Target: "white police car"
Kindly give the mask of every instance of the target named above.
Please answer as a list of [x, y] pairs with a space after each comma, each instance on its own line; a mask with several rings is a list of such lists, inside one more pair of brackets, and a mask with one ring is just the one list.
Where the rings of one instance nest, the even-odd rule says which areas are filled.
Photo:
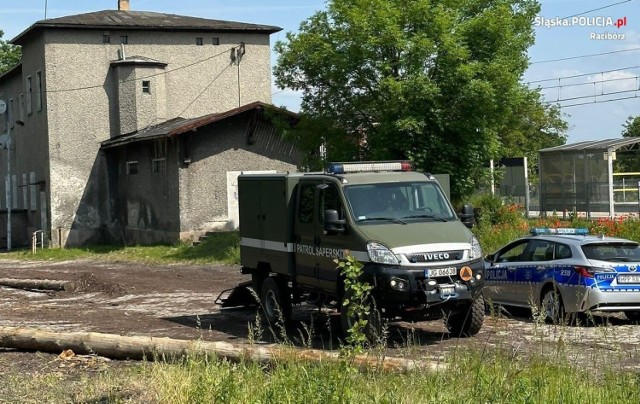
[[631, 320], [640, 320], [640, 247], [638, 243], [627, 239], [588, 235], [587, 229], [559, 229], [537, 228], [531, 230], [532, 235], [515, 240], [494, 253], [485, 257], [485, 299], [495, 304], [526, 307], [539, 306], [548, 321], [559, 322], [568, 313], [603, 312], [622, 311]]

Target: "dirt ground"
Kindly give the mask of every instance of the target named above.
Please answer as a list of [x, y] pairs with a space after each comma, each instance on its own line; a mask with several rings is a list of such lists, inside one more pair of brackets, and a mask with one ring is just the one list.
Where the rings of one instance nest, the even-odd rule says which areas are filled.
[[[154, 265], [92, 261], [38, 262], [9, 261], [0, 259], [0, 278], [64, 280], [72, 282], [73, 289], [60, 292], [28, 290], [0, 287], [0, 326], [25, 326], [48, 330], [101, 332], [131, 336], [140, 335], [186, 339], [197, 339], [225, 341], [239, 344], [247, 342], [250, 324], [255, 324], [255, 309], [221, 309], [215, 302], [220, 292], [248, 279], [235, 266]], [[542, 352], [552, 358], [560, 352], [578, 362], [587, 364], [597, 357], [609, 358], [621, 366], [635, 368], [640, 366], [640, 325], [631, 324], [622, 314], [600, 318], [595, 325], [561, 327], [533, 322], [529, 311], [512, 311], [508, 316], [492, 315], [487, 317], [480, 333], [472, 338], [451, 338], [440, 321], [413, 323], [392, 323], [388, 329], [388, 355], [418, 357], [424, 359], [442, 360], [471, 346], [487, 350], [500, 349], [516, 357]], [[288, 332], [294, 342], [324, 349], [338, 349], [340, 342], [336, 337], [338, 328], [336, 316], [311, 306], [302, 305], [294, 308], [294, 325]], [[10, 370], [26, 372], [51, 361], [54, 356], [0, 349], [0, 377]], [[268, 331], [263, 333], [262, 340], [270, 340]], [[313, 337], [307, 337], [310, 329]]]

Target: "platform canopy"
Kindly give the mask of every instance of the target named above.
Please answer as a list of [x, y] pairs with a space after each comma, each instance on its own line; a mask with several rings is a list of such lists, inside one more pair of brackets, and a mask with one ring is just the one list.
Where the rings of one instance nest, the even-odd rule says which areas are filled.
[[638, 190], [640, 186], [640, 173], [614, 171], [616, 159], [640, 158], [640, 138], [619, 138], [579, 142], [539, 150], [539, 163], [540, 185], [539, 193], [541, 214], [552, 212], [583, 212], [588, 217], [596, 215], [613, 217], [617, 214], [633, 212], [638, 214]]

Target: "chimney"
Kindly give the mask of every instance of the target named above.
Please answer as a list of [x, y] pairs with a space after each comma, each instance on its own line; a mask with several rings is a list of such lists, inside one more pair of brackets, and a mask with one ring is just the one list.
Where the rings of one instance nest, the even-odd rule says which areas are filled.
[[130, 1], [128, 0], [118, 0], [118, 10], [123, 11], [129, 11], [130, 7]]

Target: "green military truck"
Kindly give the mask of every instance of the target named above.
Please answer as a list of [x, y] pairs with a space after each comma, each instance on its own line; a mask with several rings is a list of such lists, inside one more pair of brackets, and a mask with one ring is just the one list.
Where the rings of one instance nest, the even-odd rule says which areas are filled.
[[[252, 287], [259, 296], [267, 319], [271, 322], [290, 317], [293, 303], [311, 302], [340, 309], [345, 293], [343, 279], [335, 261], [351, 255], [363, 264], [362, 280], [373, 286], [371, 292], [376, 313], [390, 320], [399, 319], [415, 320], [443, 318], [451, 334], [463, 336], [475, 335], [481, 328], [484, 317], [484, 303], [481, 292], [484, 281], [483, 255], [479, 243], [469, 229], [473, 222], [473, 209], [467, 205], [459, 218], [433, 176], [413, 171], [409, 162], [332, 163], [324, 173], [253, 174], [240, 175], [238, 179], [240, 230], [240, 248], [242, 272], [252, 276]], [[347, 328], [346, 310], [342, 310], [343, 327]]]

